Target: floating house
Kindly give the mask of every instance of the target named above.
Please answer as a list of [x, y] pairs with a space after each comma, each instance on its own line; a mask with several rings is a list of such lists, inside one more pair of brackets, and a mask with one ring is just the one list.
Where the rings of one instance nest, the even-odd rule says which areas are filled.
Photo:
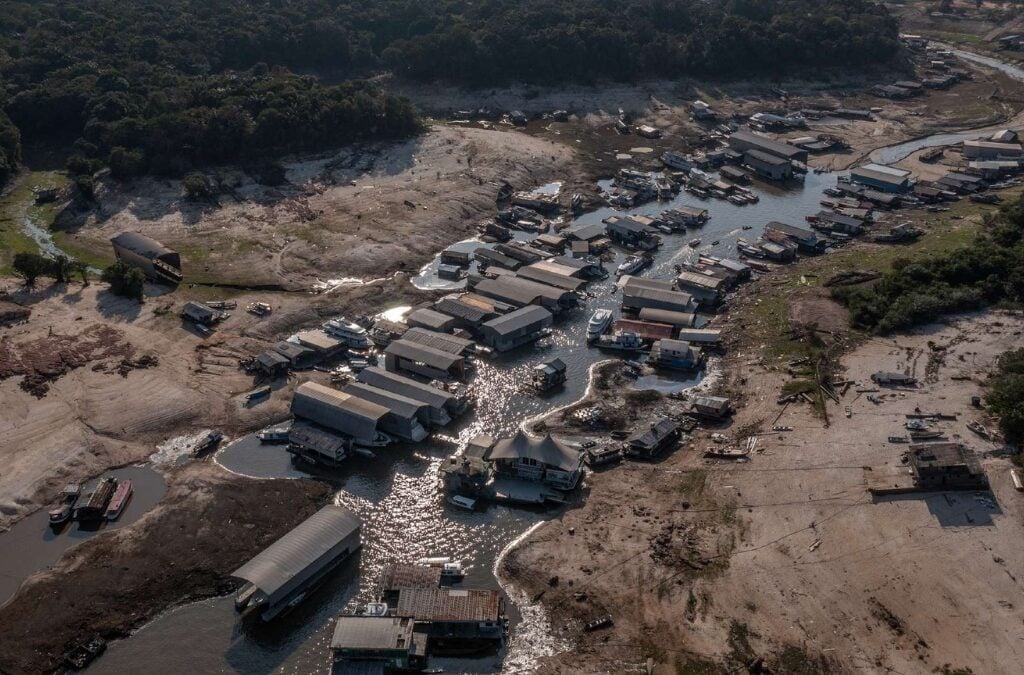
[[[583, 457], [581, 452], [547, 435], [535, 439], [519, 429], [513, 437], [496, 441], [477, 443], [477, 449], [481, 452], [480, 459], [489, 464], [496, 474], [543, 483], [561, 490], [571, 490], [577, 486], [583, 474]], [[490, 437], [477, 437], [477, 441]]]
[[450, 316], [455, 320], [455, 325], [459, 328], [463, 328], [475, 332], [483, 322], [495, 317], [496, 313], [479, 306], [464, 302], [460, 298], [446, 297], [435, 303], [434, 309]]
[[752, 149], [745, 152], [743, 161], [744, 165], [750, 168], [760, 177], [777, 181], [793, 178], [793, 164], [789, 159], [756, 149]]
[[426, 635], [414, 632], [415, 621], [410, 617], [342, 615], [336, 619], [331, 645], [335, 661], [335, 672], [363, 673], [368, 672], [388, 673], [393, 672], [419, 672], [426, 666]]
[[650, 353], [649, 362], [658, 367], [683, 370], [695, 370], [700, 368], [703, 362], [703, 356], [700, 348], [696, 347], [684, 341], [669, 339], [662, 339], [654, 342]]
[[307, 420], [328, 430], [334, 431], [363, 444], [378, 445], [383, 441], [380, 423], [389, 412], [388, 408], [347, 393], [313, 382], [305, 382], [296, 389], [291, 405], [292, 414], [297, 418]]
[[534, 388], [541, 392], [548, 391], [562, 384], [566, 381], [567, 373], [567, 368], [565, 363], [558, 358], [535, 365], [532, 370], [531, 375], [531, 383]]
[[122, 232], [111, 239], [116, 258], [123, 263], [141, 269], [149, 279], [177, 285], [182, 279], [182, 267], [179, 253], [167, 248], [157, 241], [140, 233], [134, 232]]
[[895, 193], [907, 191], [911, 185], [909, 172], [873, 163], [853, 168], [850, 172], [849, 178], [850, 182], [873, 188], [885, 192]]
[[481, 325], [480, 332], [481, 340], [487, 345], [499, 352], [507, 351], [532, 342], [543, 336], [545, 329], [553, 323], [553, 314], [543, 307], [532, 305], [528, 305], [510, 313], [488, 321]]
[[427, 634], [429, 652], [437, 654], [450, 653], [465, 653], [499, 648], [504, 638], [504, 606], [501, 594], [498, 590], [471, 590], [440, 588], [436, 589], [404, 589], [400, 591], [395, 612], [397, 616], [412, 617], [415, 623], [415, 630]]
[[785, 143], [777, 141], [755, 133], [742, 130], [738, 130], [729, 137], [729, 147], [737, 151], [744, 153], [752, 150], [761, 152], [791, 161], [806, 163], [808, 158], [807, 151]]
[[402, 339], [423, 345], [459, 356], [467, 356], [475, 350], [476, 345], [472, 340], [446, 333], [439, 332], [418, 327], [411, 328], [403, 335]]
[[426, 429], [431, 423], [431, 413], [427, 403], [410, 398], [360, 382], [354, 382], [345, 386], [344, 392], [387, 408], [388, 412], [380, 421], [379, 426], [380, 430], [394, 437], [411, 442], [419, 442], [429, 434]]
[[433, 331], [437, 331], [442, 333], [451, 331], [455, 326], [457, 320], [448, 315], [432, 309], [425, 308], [422, 308], [411, 311], [405, 318], [406, 323], [411, 327], [417, 327]]
[[602, 221], [606, 226], [606, 231], [610, 240], [627, 247], [642, 250], [652, 250], [661, 245], [661, 239], [650, 227], [628, 216], [610, 216]]
[[483, 279], [477, 282], [473, 287], [475, 293], [518, 307], [524, 307], [528, 305], [535, 305], [543, 307], [553, 313], [559, 313], [576, 305], [576, 296], [570, 291], [553, 287], [548, 285], [516, 277], [505, 276], [495, 279]]
[[731, 414], [732, 410], [732, 405], [730, 400], [724, 397], [710, 396], [701, 396], [694, 399], [693, 404], [694, 412], [700, 417], [713, 420], [721, 420]]
[[356, 376], [359, 381], [407, 398], [425, 403], [428, 407], [429, 421], [432, 426], [444, 426], [454, 418], [465, 412], [468, 407], [468, 401], [452, 393], [438, 387], [422, 383], [378, 367], [371, 367], [363, 370]]
[[657, 456], [677, 443], [681, 435], [681, 429], [679, 423], [667, 418], [662, 418], [638, 429], [627, 439], [625, 451], [628, 456], [643, 459], [650, 459]]
[[809, 252], [819, 252], [824, 249], [827, 243], [811, 230], [797, 227], [775, 221], [766, 224], [764, 230], [764, 237], [779, 244], [793, 243], [801, 250]]
[[462, 379], [465, 372], [465, 359], [461, 356], [403, 338], [390, 343], [384, 352], [385, 360], [385, 368], [389, 371], [401, 374], [405, 373], [429, 379], [445, 381]]
[[235, 606], [238, 611], [256, 611], [266, 622], [301, 601], [312, 588], [360, 547], [361, 520], [351, 511], [338, 505], [327, 505], [230, 575], [245, 582], [236, 596]]

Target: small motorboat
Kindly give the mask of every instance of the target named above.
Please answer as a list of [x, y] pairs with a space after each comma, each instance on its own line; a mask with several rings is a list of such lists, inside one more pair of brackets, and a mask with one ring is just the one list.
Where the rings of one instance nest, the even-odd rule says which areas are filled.
[[81, 493], [81, 486], [77, 484], [68, 484], [60, 494], [60, 500], [57, 506], [51, 509], [48, 514], [50, 525], [55, 526], [60, 525], [70, 520], [73, 512], [73, 508]]
[[465, 570], [460, 562], [456, 561], [452, 561], [444, 564], [441, 567], [441, 577], [442, 581], [459, 581], [465, 577]]
[[257, 437], [260, 442], [266, 444], [270, 444], [283, 443], [288, 441], [289, 429], [268, 429], [258, 432]]
[[701, 240], [699, 239], [694, 239], [690, 241], [688, 245], [692, 248], [696, 248], [700, 246], [701, 244]]
[[448, 497], [447, 502], [457, 508], [469, 511], [474, 511], [476, 507], [477, 501], [474, 499], [460, 495], [452, 495]]
[[711, 245], [714, 246], [720, 244], [720, 240], [714, 240]]

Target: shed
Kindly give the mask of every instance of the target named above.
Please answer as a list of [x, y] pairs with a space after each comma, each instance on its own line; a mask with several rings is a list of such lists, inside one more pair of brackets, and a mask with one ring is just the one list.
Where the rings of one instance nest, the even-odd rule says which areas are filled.
[[649, 459], [656, 456], [677, 442], [681, 434], [680, 424], [668, 418], [660, 418], [655, 421], [642, 426], [635, 431], [626, 441], [626, 451], [630, 456]]
[[466, 405], [454, 395], [442, 389], [390, 372], [378, 367], [371, 367], [360, 371], [357, 377], [359, 381], [413, 400], [425, 402], [429, 407], [430, 421], [433, 426], [442, 426], [448, 424], [452, 418], [464, 411]]
[[360, 382], [352, 382], [345, 386], [344, 392], [387, 408], [388, 412], [380, 421], [379, 428], [386, 433], [407, 441], [419, 442], [427, 436], [425, 425], [431, 425], [431, 416], [429, 407], [426, 403]]

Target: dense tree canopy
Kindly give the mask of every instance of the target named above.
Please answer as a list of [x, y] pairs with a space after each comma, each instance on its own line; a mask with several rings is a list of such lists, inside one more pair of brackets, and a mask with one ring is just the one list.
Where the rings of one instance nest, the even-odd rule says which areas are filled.
[[76, 142], [80, 156], [105, 162], [121, 177], [148, 171], [181, 174], [193, 166], [279, 152], [410, 133], [417, 124], [410, 104], [357, 81], [331, 87], [293, 73], [314, 73], [340, 79], [366, 77], [388, 69], [403, 77], [478, 85], [511, 81], [552, 82], [682, 76], [755, 76], [823, 66], [858, 66], [891, 59], [898, 49], [896, 22], [880, 4], [866, 0], [374, 0], [270, 0], [260, 3], [231, 0], [8, 0], [0, 17], [0, 76], [7, 98], [5, 110], [26, 137]]
[[948, 313], [976, 309], [1001, 303], [1019, 304], [1024, 302], [1024, 196], [1002, 208], [971, 245], [949, 253], [931, 256], [915, 262], [900, 260], [873, 285], [835, 288], [832, 295], [849, 306], [853, 325], [883, 333], [887, 333], [932, 321]]

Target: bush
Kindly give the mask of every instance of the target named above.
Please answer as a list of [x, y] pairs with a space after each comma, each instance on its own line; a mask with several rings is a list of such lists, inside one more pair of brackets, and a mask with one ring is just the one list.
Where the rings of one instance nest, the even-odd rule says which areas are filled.
[[20, 277], [24, 280], [26, 286], [32, 287], [39, 277], [46, 275], [51, 272], [51, 261], [40, 254], [27, 252], [16, 253], [13, 258], [12, 263], [12, 267], [16, 275]]
[[1024, 442], [1024, 348], [1005, 353], [1001, 356], [998, 365], [998, 373], [991, 383], [986, 401], [991, 411], [1000, 417], [1000, 428], [1009, 442], [1017, 444]]
[[110, 291], [117, 295], [130, 298], [142, 302], [144, 298], [144, 291], [145, 275], [139, 268], [127, 265], [121, 261], [117, 261], [103, 271], [101, 279], [110, 285]]

